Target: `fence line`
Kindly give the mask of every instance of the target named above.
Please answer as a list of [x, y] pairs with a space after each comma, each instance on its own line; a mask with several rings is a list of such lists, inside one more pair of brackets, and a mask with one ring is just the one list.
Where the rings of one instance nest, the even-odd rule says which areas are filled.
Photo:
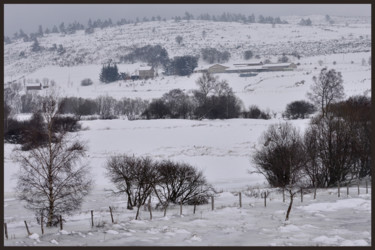
[[[275, 192], [264, 191], [260, 197], [264, 199], [264, 207], [267, 207], [267, 198], [269, 198], [271, 193]], [[44, 218], [42, 213], [40, 219], [41, 228], [42, 236], [44, 233]], [[150, 199], [147, 205], [150, 215], [150, 220], [153, 219], [151, 202]], [[8, 224], [4, 221], [4, 228], [5, 238], [8, 239]], [[215, 211], [215, 205], [214, 196], [211, 196], [211, 211]], [[91, 227], [94, 228], [94, 210], [90, 210], [91, 216]], [[109, 210], [111, 218], [112, 223], [114, 223], [113, 212], [113, 207], [109, 206]], [[306, 189], [314, 193], [313, 199], [317, 198], [317, 189], [313, 187], [313, 191], [312, 189]], [[59, 215], [59, 220], [60, 230], [63, 230], [63, 220], [61, 215]], [[29, 227], [26, 220], [24, 222], [27, 233], [30, 237], [31, 233]], [[239, 192], [239, 207], [242, 208], [242, 194], [243, 193]], [[282, 202], [285, 202], [285, 189], [282, 189], [281, 193], [282, 197]], [[347, 197], [349, 197], [350, 191], [350, 185], [348, 184], [346, 185], [347, 193]], [[303, 202], [303, 193], [304, 189], [300, 187], [301, 198], [301, 202]], [[193, 204], [193, 214], [196, 214], [197, 204]], [[366, 181], [365, 186], [366, 190], [366, 194], [368, 194], [368, 181]], [[338, 182], [338, 198], [340, 198], [340, 185]], [[164, 217], [166, 214], [167, 206], [163, 206], [164, 213]], [[180, 202], [180, 215], [182, 215], [182, 202]], [[361, 186], [357, 185], [358, 191], [358, 196], [360, 193], [360, 187]], [[280, 191], [276, 191], [275, 193], [280, 193]]]

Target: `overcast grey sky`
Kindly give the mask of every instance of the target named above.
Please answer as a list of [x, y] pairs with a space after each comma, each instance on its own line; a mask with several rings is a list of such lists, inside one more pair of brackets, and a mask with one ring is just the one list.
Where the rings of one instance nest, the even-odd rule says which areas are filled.
[[77, 21], [86, 25], [89, 18], [96, 19], [106, 19], [111, 18], [113, 22], [122, 18], [131, 19], [156, 16], [159, 15], [162, 17], [170, 18], [177, 15], [181, 16], [187, 11], [195, 15], [203, 13], [218, 14], [225, 12], [240, 13], [248, 15], [252, 14], [270, 16], [297, 15], [324, 14], [343, 16], [371, 16], [371, 4], [275, 4], [183, 4], [4, 4], [4, 32], [6, 36], [10, 36], [20, 29], [22, 29], [27, 33], [32, 32], [36, 32], [39, 25], [43, 25], [43, 28], [49, 27], [50, 28], [63, 22], [68, 23], [73, 21]]

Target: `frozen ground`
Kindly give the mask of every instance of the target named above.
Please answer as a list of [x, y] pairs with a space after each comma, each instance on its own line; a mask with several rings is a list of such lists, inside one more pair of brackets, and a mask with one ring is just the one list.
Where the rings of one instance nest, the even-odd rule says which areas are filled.
[[[366, 190], [362, 188], [361, 195], [353, 194], [347, 198], [344, 191], [339, 199], [336, 189], [318, 190], [317, 199], [313, 200], [312, 194], [305, 194], [303, 202], [297, 196], [288, 222], [284, 221], [288, 203], [282, 203], [282, 194], [273, 190], [267, 201], [265, 208], [263, 199], [250, 196], [250, 191], [242, 191], [242, 208], [239, 208], [238, 193], [232, 192], [222, 192], [215, 197], [215, 208], [212, 212], [210, 204], [198, 206], [194, 215], [192, 206], [184, 206], [182, 216], [180, 216], [178, 206], [171, 207], [167, 212], [167, 216], [163, 218], [163, 211], [153, 210], [153, 220], [149, 220], [149, 212], [142, 209], [141, 214], [141, 220], [134, 221], [135, 211], [126, 210], [126, 204], [121, 199], [109, 198], [102, 192], [96, 192], [88, 197], [81, 212], [65, 218], [64, 228], [61, 232], [58, 228], [46, 229], [45, 234], [41, 235], [40, 228], [27, 212], [20, 209], [19, 202], [12, 200], [5, 200], [5, 205], [8, 211], [13, 210], [5, 214], [5, 221], [8, 222], [9, 240], [5, 240], [5, 246], [51, 246], [55, 245], [70, 246], [153, 246], [159, 245], [168, 246], [284, 246], [371, 246], [371, 194], [363, 194]], [[28, 222], [32, 235], [28, 237], [23, 222], [24, 218]], [[111, 222], [108, 205], [114, 206], [114, 223]], [[90, 224], [90, 210], [94, 210], [94, 228]], [[353, 187], [350, 192], [357, 192]]]
[[[27, 245], [88, 245], [92, 246], [109, 245], [203, 245], [353, 245], [369, 245], [371, 240], [371, 194], [365, 194], [365, 189], [361, 187], [361, 195], [357, 195], [355, 187], [351, 189], [350, 196], [346, 198], [346, 191], [342, 190], [341, 198], [337, 198], [337, 189], [319, 190], [315, 202], [310, 194], [305, 195], [303, 204], [296, 198], [289, 223], [284, 222], [287, 205], [282, 202], [282, 194], [272, 189], [265, 209], [263, 199], [253, 196], [267, 188], [263, 176], [247, 173], [253, 169], [250, 159], [251, 154], [257, 146], [259, 136], [266, 128], [268, 124], [279, 122], [278, 118], [266, 121], [261, 120], [243, 119], [203, 121], [167, 120], [143, 121], [117, 120], [82, 121], [85, 130], [80, 132], [82, 139], [87, 141], [89, 149], [88, 156], [95, 180], [94, 191], [86, 198], [81, 210], [73, 215], [65, 218], [64, 231], [60, 232], [57, 228], [47, 229], [43, 236], [31, 212], [24, 209], [14, 197], [13, 189], [15, 182], [11, 175], [19, 168], [9, 158], [13, 146], [5, 143], [5, 186], [4, 219], [8, 224], [9, 240], [4, 241], [6, 245], [22, 246]], [[134, 221], [135, 211], [126, 210], [125, 199], [112, 197], [104, 190], [112, 187], [105, 177], [103, 166], [107, 157], [118, 153], [152, 156], [157, 159], [171, 159], [185, 161], [203, 170], [209, 182], [220, 192], [215, 199], [215, 211], [211, 211], [211, 204], [199, 206], [194, 216], [192, 206], [183, 206], [183, 216], [179, 216], [179, 206], [171, 207], [164, 219], [162, 211], [153, 211], [153, 220], [149, 221], [149, 213], [142, 210], [141, 221]], [[305, 119], [291, 122], [303, 130], [309, 120]], [[39, 235], [27, 237], [23, 222], [28, 221], [31, 232]], [[115, 224], [111, 223], [108, 206], [115, 207]], [[90, 210], [95, 210], [95, 228], [90, 227]], [[238, 208], [238, 191], [243, 193], [242, 209]]]

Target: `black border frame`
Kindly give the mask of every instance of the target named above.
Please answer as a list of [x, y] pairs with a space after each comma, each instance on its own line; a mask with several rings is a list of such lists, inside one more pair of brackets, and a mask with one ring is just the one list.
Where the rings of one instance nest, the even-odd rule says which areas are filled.
[[[3, 23], [0, 28], [3, 35], [1, 38], [2, 44], [2, 58], [4, 61], [4, 27], [5, 19], [4, 5], [9, 4], [177, 4], [258, 4], [371, 4], [371, 38], [373, 42], [374, 19], [372, 15], [374, 11], [374, 4], [372, 4], [372, 0], [326, 0], [278, 0], [230, 0], [181, 0], [177, 2], [172, 0], [158, 0], [154, 1], [150, 0], [70, 0], [58, 0], [53, 2], [45, 0], [5, 0], [0, 4], [0, 8]], [[2, 191], [0, 195], [1, 205], [1, 220], [3, 225], [4, 220], [4, 177], [2, 177], [0, 181]], [[4, 228], [2, 224], [0, 231], [2, 235], [1, 248], [23, 249], [25, 247], [5, 247], [4, 244], [5, 239], [4, 232]], [[371, 248], [374, 244], [373, 232], [374, 224], [373, 213], [371, 213]], [[155, 249], [172, 248], [187, 249], [192, 247], [183, 246], [179, 247], [161, 246], [154, 246]], [[251, 246], [246, 247], [234, 246], [227, 247], [221, 246], [215, 246], [214, 248], [228, 249], [235, 248], [255, 248]], [[373, 159], [375, 154], [374, 139], [374, 134], [372, 134], [371, 143], [372, 147], [371, 151], [371, 155]], [[112, 246], [116, 248], [119, 247], [139, 249], [148, 249], [152, 247], [117, 246]], [[372, 107], [374, 107], [374, 92], [373, 84], [371, 81], [371, 97]], [[0, 100], [3, 104], [4, 98], [4, 88], [0, 87]], [[371, 116], [372, 128], [374, 131], [375, 112], [372, 112]], [[0, 148], [1, 158], [4, 159], [4, 144], [2, 143]], [[374, 161], [371, 162], [372, 174], [371, 179], [374, 175], [375, 165]], [[4, 67], [1, 67], [1, 80], [4, 82]], [[84, 248], [89, 249], [94, 249], [105, 248], [106, 246], [97, 247], [92, 246]], [[1, 161], [2, 172], [2, 176], [4, 176], [4, 160]], [[0, 119], [4, 118], [3, 106], [0, 113]], [[4, 131], [4, 124], [0, 122], [0, 130]], [[295, 249], [304, 248], [314, 248], [309, 246], [310, 247], [289, 247]], [[32, 248], [36, 249], [42, 246], [30, 246], [26, 248]], [[195, 248], [213, 248], [209, 246], [200, 246]], [[347, 249], [357, 249], [357, 247], [343, 247]], [[258, 247], [261, 248], [281, 248], [279, 247]], [[374, 72], [371, 70], [371, 77], [374, 78]], [[374, 209], [374, 200], [372, 199], [371, 204]], [[47, 249], [54, 248], [56, 247], [41, 247]], [[4, 138], [3, 133], [1, 133], [2, 142]], [[372, 182], [370, 187], [374, 188], [374, 183]], [[333, 247], [321, 247], [321, 249], [331, 248]], [[371, 54], [372, 58], [374, 54], [373, 48]], [[77, 248], [75, 247], [64, 247], [67, 248]]]

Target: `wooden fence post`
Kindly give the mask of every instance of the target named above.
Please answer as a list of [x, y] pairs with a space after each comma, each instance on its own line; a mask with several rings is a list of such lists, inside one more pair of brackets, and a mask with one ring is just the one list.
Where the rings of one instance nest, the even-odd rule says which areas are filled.
[[168, 205], [165, 205], [164, 208], [164, 218], [166, 216], [167, 210]]
[[182, 215], [182, 201], [180, 201], [180, 215]]
[[41, 229], [42, 235], [44, 234], [44, 230], [43, 219], [44, 221], [43, 215], [43, 211], [41, 214], [41, 222], [40, 220], [41, 225]]
[[195, 202], [194, 207], [193, 214], [195, 214], [196, 210], [196, 204]]
[[242, 207], [242, 195], [240, 191], [239, 193], [239, 205], [241, 209]]
[[283, 201], [285, 204], [285, 191], [284, 187], [282, 192], [283, 196]]
[[349, 195], [349, 184], [347, 184], [347, 198]]
[[60, 220], [60, 230], [63, 230], [63, 225], [62, 216], [61, 215], [59, 216]]
[[7, 227], [7, 223], [4, 223], [4, 227], [5, 235], [6, 239], [8, 239], [8, 232]]
[[94, 223], [93, 214], [93, 210], [91, 210], [91, 226], [94, 227]]
[[150, 196], [148, 204], [148, 207], [150, 215], [150, 220], [152, 220], [152, 216], [151, 203], [151, 196]]
[[340, 197], [340, 182], [338, 182], [338, 197]]
[[26, 221], [24, 221], [24, 222], [28, 235], [32, 235], [31, 234], [30, 232]]
[[211, 196], [212, 210], [214, 210], [214, 196]]
[[360, 195], [360, 184], [359, 179], [357, 183], [358, 189], [358, 195]]
[[316, 188], [314, 188], [314, 194], [313, 198], [315, 201], [316, 197]]
[[301, 195], [301, 204], [303, 201], [303, 189], [302, 188], [300, 189]]
[[266, 200], [267, 196], [266, 192], [264, 192], [264, 205], [266, 208]]
[[112, 223], [114, 223], [113, 215], [111, 206], [109, 206], [109, 207], [111, 218]]

